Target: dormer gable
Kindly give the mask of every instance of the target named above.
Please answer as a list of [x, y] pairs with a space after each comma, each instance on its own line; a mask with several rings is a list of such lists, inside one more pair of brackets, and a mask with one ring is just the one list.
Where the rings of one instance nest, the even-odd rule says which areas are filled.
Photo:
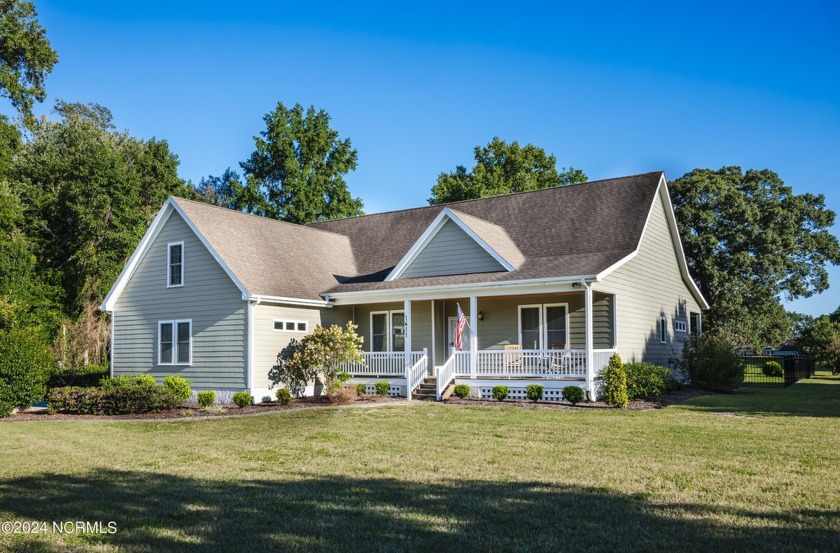
[[413, 278], [465, 274], [516, 271], [525, 258], [503, 228], [482, 219], [448, 208], [444, 208], [385, 279], [389, 281], [404, 278]]

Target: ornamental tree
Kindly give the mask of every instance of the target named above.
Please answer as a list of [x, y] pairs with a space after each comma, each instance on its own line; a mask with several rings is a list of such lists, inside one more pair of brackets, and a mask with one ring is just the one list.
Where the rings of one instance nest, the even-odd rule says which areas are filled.
[[316, 326], [314, 330], [299, 341], [294, 340], [278, 354], [276, 363], [270, 370], [268, 376], [272, 386], [284, 383], [296, 396], [302, 396], [306, 386], [317, 378], [324, 383], [329, 393], [337, 390], [346, 379], [346, 372], [342, 370], [341, 365], [347, 363], [365, 363], [362, 351], [363, 338], [356, 333], [357, 326], [349, 321], [344, 328], [334, 324], [329, 327]]

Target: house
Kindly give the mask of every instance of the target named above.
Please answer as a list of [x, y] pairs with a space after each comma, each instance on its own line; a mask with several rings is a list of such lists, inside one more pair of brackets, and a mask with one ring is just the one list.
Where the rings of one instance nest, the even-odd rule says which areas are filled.
[[[559, 399], [563, 387], [574, 383], [595, 394], [598, 373], [616, 351], [628, 359], [667, 365], [689, 333], [701, 330], [702, 311], [709, 307], [688, 272], [664, 175], [658, 172], [555, 188], [302, 225], [290, 224], [178, 198], [168, 198], [101, 306], [112, 315], [112, 374], [181, 375], [193, 381], [194, 390], [214, 389], [223, 400], [236, 391], [250, 390], [258, 401], [273, 396], [267, 375], [279, 351], [317, 326], [355, 322], [363, 338], [366, 364], [346, 367], [356, 382], [390, 381], [392, 395], [412, 396], [422, 382], [433, 383], [438, 399], [452, 383], [468, 383], [475, 395], [489, 398], [493, 385], [508, 384], [512, 397], [523, 396], [527, 383], [543, 383], [547, 399]], [[467, 318], [462, 351], [454, 347], [459, 306]]]

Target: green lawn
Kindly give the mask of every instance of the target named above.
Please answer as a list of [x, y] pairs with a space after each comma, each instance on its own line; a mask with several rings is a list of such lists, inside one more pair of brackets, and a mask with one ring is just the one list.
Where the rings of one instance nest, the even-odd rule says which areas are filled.
[[701, 397], [683, 405], [643, 412], [462, 407], [423, 403], [401, 406], [299, 410], [245, 418], [149, 423], [0, 423], [0, 521], [116, 521], [116, 535], [0, 535], [0, 551], [188, 551], [269, 550], [382, 551], [418, 550], [667, 551], [836, 551], [840, 542], [840, 432], [840, 380], [823, 375], [787, 389], [751, 389], [737, 395]]

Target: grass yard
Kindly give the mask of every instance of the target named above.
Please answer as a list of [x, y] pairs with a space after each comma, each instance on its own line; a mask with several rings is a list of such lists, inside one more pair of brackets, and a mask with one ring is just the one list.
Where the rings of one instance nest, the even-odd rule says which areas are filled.
[[400, 406], [298, 410], [252, 417], [182, 422], [25, 422], [0, 424], [0, 521], [116, 521], [116, 534], [0, 534], [0, 551], [242, 551], [281, 550], [365, 551], [436, 550], [479, 551], [827, 551], [840, 549], [840, 380], [824, 374], [787, 389], [753, 388], [732, 396], [703, 396], [683, 405], [641, 412], [464, 407], [422, 403]]

